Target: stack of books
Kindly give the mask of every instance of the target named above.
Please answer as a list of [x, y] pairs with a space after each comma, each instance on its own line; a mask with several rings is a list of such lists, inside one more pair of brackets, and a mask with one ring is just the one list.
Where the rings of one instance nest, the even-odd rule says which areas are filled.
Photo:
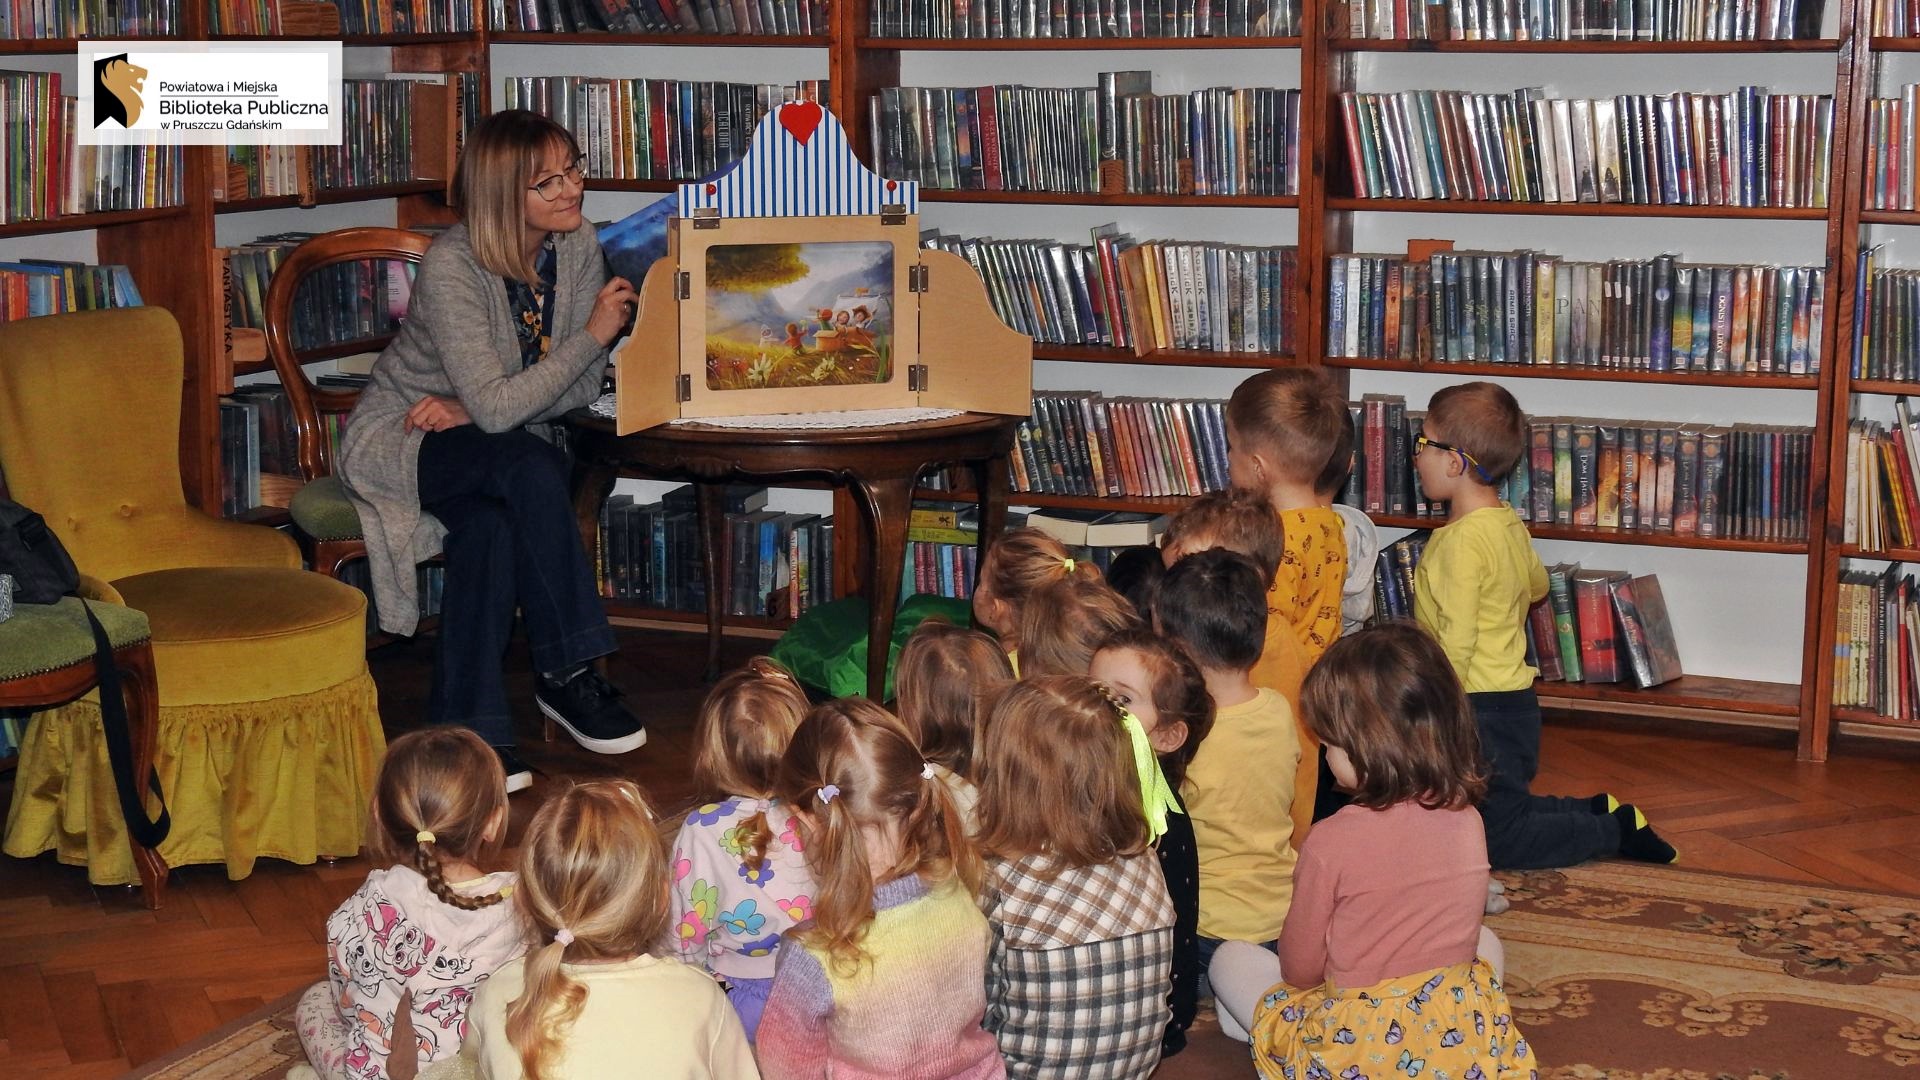
[[1892, 563], [1882, 572], [1842, 571], [1838, 588], [1833, 705], [1869, 709], [1879, 715], [1909, 722], [1920, 719], [1920, 587], [1900, 563]]
[[1227, 447], [1222, 400], [1110, 398], [1095, 392], [1035, 393], [1033, 414], [1019, 426], [1010, 462], [1013, 491], [1090, 496], [1193, 496], [1228, 486]]
[[792, 84], [744, 84], [664, 79], [611, 79], [569, 76], [511, 77], [504, 84], [503, 108], [538, 111], [571, 130], [587, 160], [587, 176], [596, 179], [700, 179], [740, 159], [756, 125], [774, 106], [790, 100], [828, 101], [830, 86], [826, 80], [808, 80]]
[[0, 321], [9, 321], [36, 316], [107, 308], [141, 306], [143, 300], [128, 268], [120, 265], [91, 265], [81, 263], [31, 259], [10, 263], [0, 263]]
[[1416, 263], [1398, 255], [1337, 255], [1330, 258], [1327, 350], [1330, 356], [1408, 360], [1423, 363], [1502, 363], [1663, 372], [1725, 372], [1815, 375], [1820, 371], [1826, 276], [1825, 268], [1682, 263], [1669, 253], [1652, 259], [1584, 262], [1528, 251], [1485, 253], [1444, 251]]
[[1599, 99], [1549, 98], [1537, 87], [1506, 94], [1427, 90], [1339, 95], [1355, 195], [1365, 198], [1448, 199], [1565, 203], [1825, 208], [1831, 184], [1832, 95], [1769, 94], [1764, 87], [1748, 86], [1730, 93], [1631, 94]]
[[1857, 418], [1850, 423], [1847, 434], [1845, 506], [1843, 519], [1842, 542], [1868, 552], [1920, 546], [1920, 445], [1916, 444], [1920, 429], [1916, 429], [1907, 399], [1903, 396], [1894, 402], [1895, 421], [1890, 428], [1878, 421]]
[[[730, 615], [789, 620], [832, 598], [833, 520], [816, 515], [767, 510], [767, 489], [730, 484], [725, 497], [726, 560], [721, 577], [722, 596], [713, 599]], [[708, 602], [701, 559], [702, 539], [693, 485], [681, 485], [652, 503], [638, 504], [631, 495], [611, 495], [601, 510], [595, 573], [601, 596], [663, 610], [704, 611]]]

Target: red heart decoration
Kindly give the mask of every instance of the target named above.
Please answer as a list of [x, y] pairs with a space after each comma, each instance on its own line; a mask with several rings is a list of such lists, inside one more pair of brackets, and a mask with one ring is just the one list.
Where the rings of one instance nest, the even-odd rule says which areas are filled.
[[717, 193], [717, 185], [710, 183], [705, 186], [706, 194], [712, 195]]
[[778, 122], [797, 142], [804, 146], [821, 123], [825, 112], [817, 102], [803, 101], [783, 105], [779, 111]]

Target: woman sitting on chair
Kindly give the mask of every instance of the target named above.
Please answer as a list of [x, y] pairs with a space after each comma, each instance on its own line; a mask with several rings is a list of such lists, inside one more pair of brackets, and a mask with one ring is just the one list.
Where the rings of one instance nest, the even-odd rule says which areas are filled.
[[629, 281], [609, 277], [594, 228], [584, 227], [582, 155], [568, 130], [532, 112], [512, 110], [487, 117], [468, 135], [456, 181], [465, 220], [436, 239], [418, 271], [405, 323], [375, 364], [341, 441], [340, 474], [360, 514], [382, 629], [409, 635], [417, 626], [416, 563], [444, 551], [447, 574], [428, 718], [471, 727], [501, 755], [511, 792], [529, 786], [532, 774], [516, 756], [502, 669], [516, 609], [523, 613], [538, 681], [535, 696], [541, 711], [590, 751], [621, 754], [643, 745], [646, 731], [591, 662], [616, 650], [569, 499], [570, 464], [556, 420], [598, 397], [611, 346], [632, 314], [636, 295]]

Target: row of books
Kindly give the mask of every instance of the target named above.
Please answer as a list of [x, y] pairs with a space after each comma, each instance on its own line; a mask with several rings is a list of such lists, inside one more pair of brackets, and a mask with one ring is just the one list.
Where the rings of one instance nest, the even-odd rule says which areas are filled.
[[[791, 619], [832, 598], [833, 518], [767, 510], [767, 489], [733, 485], [727, 489], [725, 520], [728, 553], [721, 577], [723, 610], [732, 615]], [[702, 538], [693, 486], [686, 484], [665, 493], [659, 501], [641, 504], [627, 494], [611, 495], [601, 510], [596, 575], [602, 596], [665, 610], [705, 611], [707, 600], [702, 565]]]
[[744, 153], [756, 125], [774, 106], [790, 100], [828, 101], [831, 86], [827, 80], [806, 80], [791, 84], [754, 84], [662, 79], [610, 79], [570, 76], [510, 77], [504, 83], [503, 108], [531, 110], [546, 115], [573, 132], [587, 160], [587, 176], [598, 179], [699, 179], [736, 162]]
[[1874, 246], [1859, 252], [1853, 342], [1852, 376], [1857, 379], [1910, 380], [1920, 378], [1920, 271], [1877, 266], [1881, 250]]
[[1355, 195], [1368, 198], [1453, 199], [1536, 202], [1822, 208], [1831, 188], [1832, 95], [1769, 94], [1763, 87], [1748, 86], [1727, 94], [1620, 95], [1610, 99], [1548, 98], [1536, 87], [1505, 94], [1423, 90], [1394, 93], [1342, 93], [1341, 106]]
[[30, 0], [9, 0], [0, 4], [0, 40], [82, 38], [117, 38], [178, 35], [183, 32], [182, 11], [176, 0], [79, 0], [75, 3], [47, 3]]
[[1820, 37], [1825, 0], [1430, 0], [1347, 0], [1347, 37], [1380, 40], [1553, 41], [1732, 41], [1810, 39]]
[[208, 33], [215, 35], [336, 38], [344, 34], [442, 34], [471, 32], [474, 28], [472, 4], [447, 0], [401, 0], [395, 3], [374, 3], [369, 0], [207, 0]]
[[[302, 484], [298, 453], [298, 438], [285, 390], [275, 382], [241, 386], [220, 399], [220, 449], [223, 492], [222, 509], [229, 516], [262, 506], [285, 506]], [[329, 448], [329, 460], [338, 461], [337, 452], [347, 413], [321, 413], [320, 436]], [[322, 375], [314, 381], [324, 389], [360, 390], [367, 384], [365, 375]]]
[[1064, 4], [1027, 0], [874, 0], [869, 11], [869, 33], [877, 37], [949, 39], [1069, 39], [1118, 38], [1289, 37], [1301, 34], [1300, 0], [1068, 0]]
[[[1533, 523], [1689, 536], [1777, 541], [1805, 540], [1809, 534], [1807, 479], [1814, 445], [1812, 428], [1741, 424], [1725, 427], [1632, 420], [1621, 421], [1563, 417], [1529, 417], [1527, 453], [1499, 486], [1501, 495], [1522, 519]], [[1398, 395], [1367, 395], [1355, 408], [1358, 451], [1355, 467], [1340, 499], [1372, 514], [1444, 518], [1447, 504], [1424, 495], [1410, 461], [1423, 427], [1424, 413], [1408, 410]]]
[[1107, 72], [1096, 87], [1060, 88], [999, 85], [973, 88], [884, 87], [870, 101], [870, 133], [874, 157], [885, 175], [913, 180], [935, 189], [1219, 195], [1291, 195], [1297, 193], [1299, 167], [1299, 90], [1219, 87], [1185, 94], [1152, 95], [1149, 72]]
[[989, 296], [1002, 321], [1042, 343], [1132, 348], [1140, 354], [1172, 348], [1244, 353], [1286, 354], [1292, 351], [1292, 302], [1298, 286], [1296, 248], [1150, 241], [1141, 244], [1109, 223], [1093, 230], [1091, 244], [958, 237], [931, 230], [922, 234], [922, 244], [966, 257], [987, 284]]
[[[1572, 562], [1548, 567], [1549, 595], [1530, 607], [1526, 623], [1527, 662], [1547, 682], [1632, 683], [1645, 690], [1680, 677], [1683, 673], [1671, 622], [1659, 582], [1653, 575], [1637, 577], [1622, 571], [1583, 568]], [[1413, 618], [1414, 574], [1429, 538], [1427, 531], [1415, 531], [1384, 547], [1377, 557], [1373, 584], [1374, 606], [1373, 622]]]
[[1227, 447], [1223, 401], [1126, 397], [1110, 398], [1097, 392], [1035, 393], [1032, 414], [1019, 425], [1010, 458], [1011, 487], [1014, 491], [1089, 496], [1190, 496], [1224, 488], [1228, 482]]
[[1416, 262], [1399, 255], [1337, 255], [1330, 258], [1327, 350], [1330, 356], [1398, 359], [1429, 363], [1500, 363], [1664, 372], [1731, 372], [1815, 375], [1821, 368], [1826, 273], [1823, 268], [1683, 263], [1669, 253], [1651, 259], [1584, 262], [1528, 251], [1486, 253], [1442, 251]]
[[1854, 419], [1847, 431], [1846, 480], [1842, 542], [1869, 551], [1882, 551], [1892, 547], [1920, 547], [1920, 446], [1915, 442], [1920, 430], [1915, 428], [1906, 397], [1897, 398], [1894, 403], [1895, 419], [1891, 427], [1877, 420]]
[[950, 542], [913, 539], [914, 530], [910, 529], [906, 556], [903, 567], [900, 595], [904, 598], [918, 593], [965, 600], [971, 597], [978, 566], [977, 544], [970, 542]]
[[91, 265], [82, 263], [26, 259], [10, 263], [0, 263], [0, 322], [38, 316], [108, 308], [141, 306], [143, 300], [128, 268], [120, 265]]
[[496, 31], [575, 33], [602, 31], [656, 34], [688, 33], [764, 36], [827, 35], [829, 9], [826, 0], [488, 0], [489, 24]]
[[1916, 188], [1920, 188], [1920, 159], [1916, 150], [1916, 141], [1920, 139], [1920, 83], [1903, 85], [1899, 97], [1870, 99], [1868, 103], [1866, 156], [1862, 166], [1866, 209], [1915, 210]]
[[[416, 592], [418, 603], [418, 617], [423, 620], [440, 616], [443, 607], [446, 566], [442, 563], [427, 563], [416, 566]], [[365, 559], [355, 559], [341, 565], [336, 572], [338, 580], [363, 592], [367, 598], [369, 614], [366, 620], [368, 638], [379, 634], [379, 619], [373, 614], [376, 608], [370, 567]]]
[[[330, 154], [335, 173], [346, 171], [340, 164], [345, 154], [359, 151], [336, 148], [287, 145], [228, 145], [224, 169], [216, 169], [213, 182], [213, 198], [220, 201], [286, 196], [309, 196], [323, 187], [316, 173], [316, 160]], [[444, 146], [445, 133], [438, 128], [438, 118], [423, 123], [420, 106], [425, 88], [446, 83], [455, 115], [452, 134], [457, 145], [468, 123], [479, 114], [479, 76], [470, 72], [452, 72], [443, 74], [394, 76], [397, 82], [412, 83], [416, 89], [415, 104], [408, 110], [413, 120], [406, 148], [414, 155], [413, 168], [394, 172], [412, 172], [406, 179], [440, 179], [448, 162]]]
[[64, 215], [176, 205], [183, 199], [183, 158], [180, 146], [81, 146], [76, 98], [62, 95], [62, 75], [56, 72], [0, 71], [0, 146], [0, 222], [48, 219]]
[[[404, 262], [362, 260], [335, 264], [309, 273], [295, 293], [292, 332], [297, 349], [382, 338], [395, 332], [407, 311], [416, 265]], [[316, 234], [302, 231], [264, 236], [226, 250], [230, 327], [265, 330], [265, 303], [273, 275], [293, 250]]]
[[313, 183], [319, 190], [407, 183], [430, 174], [421, 170], [441, 164], [418, 160], [414, 128], [416, 113], [414, 97], [416, 80], [404, 75], [393, 75], [385, 78], [342, 79], [342, 143], [334, 147], [314, 147], [310, 157]]
[[1876, 37], [1920, 37], [1920, 6], [1909, 0], [1874, 0], [1867, 32]]
[[1910, 722], [1920, 718], [1920, 586], [1901, 563], [1892, 563], [1879, 573], [1856, 570], [1842, 572], [1839, 577], [1832, 703], [1837, 706], [1865, 709], [1880, 715]]

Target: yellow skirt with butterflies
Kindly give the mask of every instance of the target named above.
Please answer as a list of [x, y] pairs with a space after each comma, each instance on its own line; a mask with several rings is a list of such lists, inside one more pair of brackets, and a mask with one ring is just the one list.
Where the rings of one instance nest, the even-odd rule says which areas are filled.
[[1514, 1022], [1506, 996], [1488, 964], [1478, 960], [1352, 989], [1340, 989], [1327, 984], [1302, 991], [1278, 984], [1264, 996], [1251, 1025], [1254, 1062], [1264, 1080], [1493, 1080], [1504, 1077], [1537, 1080], [1538, 1061]]

